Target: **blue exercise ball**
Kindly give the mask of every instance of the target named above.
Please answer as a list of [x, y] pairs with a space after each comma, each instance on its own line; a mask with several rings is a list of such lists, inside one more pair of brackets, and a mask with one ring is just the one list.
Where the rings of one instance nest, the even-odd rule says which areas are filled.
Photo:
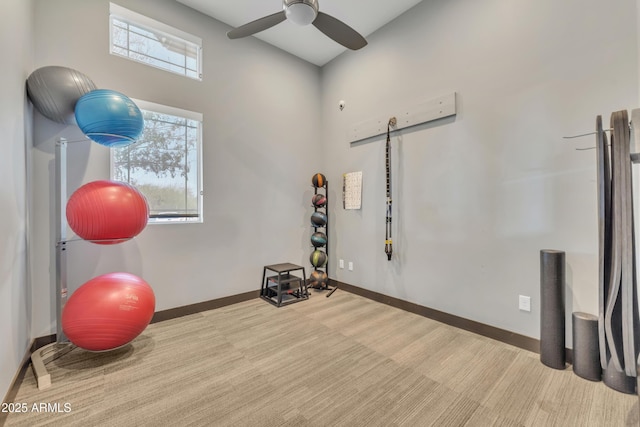
[[134, 142], [141, 136], [144, 126], [144, 122], [141, 111], [133, 101], [124, 94], [112, 90], [102, 89], [96, 89], [82, 96], [76, 104], [75, 115], [77, 123], [84, 134], [97, 143], [110, 147], [120, 147], [128, 145]]
[[70, 68], [59, 66], [46, 66], [37, 69], [30, 74], [27, 80], [27, 94], [34, 106], [42, 115], [55, 122], [76, 125], [75, 112], [75, 107], [78, 100], [87, 93], [98, 88], [91, 79], [79, 71]]

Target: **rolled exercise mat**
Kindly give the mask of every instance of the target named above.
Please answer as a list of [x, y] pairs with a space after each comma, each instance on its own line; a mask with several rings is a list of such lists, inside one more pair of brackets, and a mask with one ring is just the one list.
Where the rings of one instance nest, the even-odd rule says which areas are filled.
[[579, 312], [573, 312], [572, 317], [573, 359], [573, 370], [576, 375], [591, 381], [601, 381], [602, 371], [600, 362], [598, 324], [598, 317], [591, 314]]
[[601, 369], [606, 370], [610, 356], [605, 330], [605, 320], [611, 276], [612, 260], [612, 241], [613, 237], [612, 226], [611, 170], [608, 139], [603, 127], [601, 115], [596, 117], [597, 174], [598, 186], [597, 190], [598, 200], [599, 259], [599, 321], [598, 326]]
[[565, 319], [564, 296], [565, 266], [565, 252], [556, 250], [540, 250], [540, 293], [541, 297], [540, 359], [543, 364], [555, 369], [565, 369]]
[[[637, 392], [640, 388], [640, 376], [639, 374], [636, 378], [636, 395], [637, 393]], [[640, 354], [638, 357], [638, 361], [636, 366], [638, 370], [639, 373], [640, 371]]]
[[602, 375], [602, 380], [608, 387], [620, 392], [633, 395], [637, 394], [637, 378], [633, 377], [627, 376], [625, 372], [617, 370], [612, 359], [610, 359], [607, 366]]

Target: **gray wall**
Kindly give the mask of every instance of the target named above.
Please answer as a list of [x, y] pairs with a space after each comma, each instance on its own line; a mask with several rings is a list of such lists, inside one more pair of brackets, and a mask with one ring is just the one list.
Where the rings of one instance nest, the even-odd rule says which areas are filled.
[[31, 326], [30, 322], [31, 304], [27, 276], [27, 239], [28, 229], [27, 184], [28, 155], [26, 147], [31, 144], [31, 124], [29, 106], [25, 91], [25, 81], [32, 69], [32, 2], [28, 0], [5, 0], [3, 4], [0, 20], [0, 56], [5, 57], [0, 84], [0, 161], [0, 240], [2, 247], [0, 251], [0, 341], [0, 392], [3, 397], [15, 375], [31, 339]]
[[[330, 246], [333, 259], [330, 276], [361, 287], [535, 338], [539, 337], [539, 251], [547, 247], [567, 252], [567, 320], [573, 310], [597, 313], [597, 236], [595, 151], [574, 151], [578, 148], [594, 146], [594, 137], [568, 141], [561, 136], [593, 131], [598, 113], [608, 122], [611, 111], [638, 107], [638, 61], [636, 1], [570, 0], [566, 1], [488, 0], [426, 0], [368, 38], [371, 43], [356, 56], [345, 55], [325, 66], [322, 73], [323, 149], [328, 181], [338, 184], [344, 172], [363, 170], [363, 206], [361, 211], [346, 211], [334, 204]], [[455, 91], [458, 95], [458, 117], [402, 131], [393, 140], [394, 261], [388, 262], [384, 254], [385, 206], [384, 136], [351, 147], [346, 138], [347, 126], [382, 115], [389, 117], [414, 104]], [[518, 311], [518, 294], [532, 296], [532, 312]], [[354, 271], [337, 268], [339, 258], [354, 262]], [[333, 200], [340, 199], [340, 185], [332, 185]], [[344, 112], [337, 108], [340, 99], [347, 101]]]
[[[6, 156], [0, 156], [0, 196], [5, 208], [0, 228], [5, 246], [0, 279], [0, 318], [5, 343], [0, 352], [0, 389], [6, 389], [30, 338], [55, 332], [55, 300], [51, 286], [53, 227], [53, 149], [56, 138], [82, 139], [77, 128], [55, 124], [35, 113], [33, 145], [28, 130], [31, 126], [23, 83], [31, 70], [46, 65], [64, 65], [87, 73], [99, 87], [117, 89], [133, 97], [205, 113], [204, 156], [205, 224], [150, 226], [133, 241], [108, 248], [77, 241], [69, 247], [71, 289], [98, 274], [120, 269], [141, 275], [154, 286], [159, 310], [257, 289], [263, 264], [284, 261], [308, 263], [310, 174], [323, 170], [331, 184], [332, 200], [339, 201], [342, 172], [364, 171], [363, 210], [345, 211], [332, 203], [331, 277], [413, 302], [534, 337], [539, 337], [538, 254], [541, 247], [567, 250], [568, 310], [595, 312], [597, 305], [595, 179], [594, 152], [573, 150], [594, 144], [591, 138], [566, 143], [561, 136], [593, 130], [595, 115], [638, 106], [637, 1], [500, 1], [428, 0], [369, 37], [370, 46], [355, 54], [347, 53], [320, 70], [257, 40], [225, 40], [226, 26], [171, 1], [121, 0], [119, 4], [202, 37], [205, 45], [205, 81], [195, 82], [108, 55], [108, 1], [35, 0], [35, 23], [30, 22], [30, 2], [12, 0], [2, 15], [2, 53], [17, 60], [3, 72], [0, 119]], [[384, 226], [384, 138], [350, 147], [345, 137], [347, 126], [452, 91], [458, 92], [459, 112], [455, 119], [400, 132], [393, 140], [395, 256], [387, 263], [383, 250]], [[85, 182], [108, 177], [108, 149], [81, 141], [70, 148], [69, 192]], [[532, 313], [517, 311], [517, 294], [532, 295]], [[336, 268], [339, 257], [356, 264], [353, 272]], [[29, 255], [31, 285], [27, 284], [27, 234], [32, 235]], [[336, 106], [341, 98], [348, 102], [343, 113]], [[27, 228], [27, 203], [30, 199], [32, 216]], [[32, 33], [34, 38], [34, 61], [29, 57]], [[24, 153], [25, 139], [33, 149]], [[33, 189], [26, 201], [27, 185]]]
[[[311, 176], [321, 166], [319, 156], [320, 77], [318, 68], [253, 38], [231, 41], [224, 35], [230, 28], [174, 1], [120, 0], [120, 5], [201, 37], [204, 45], [204, 81], [198, 82], [110, 55], [108, 29], [108, 1], [40, 0], [35, 3], [35, 68], [48, 65], [63, 65], [84, 72], [101, 88], [114, 89], [135, 98], [204, 113], [204, 224], [150, 225], [136, 239], [120, 245], [105, 247], [85, 242], [75, 242], [68, 245], [70, 291], [96, 275], [112, 271], [127, 271], [141, 276], [151, 284], [156, 294], [156, 310], [167, 309], [259, 289], [263, 265], [281, 262], [307, 263], [308, 252]], [[83, 139], [77, 127], [57, 124], [35, 114], [33, 255], [34, 303], [34, 336], [47, 335], [55, 331], [55, 300], [51, 286], [52, 244], [54, 223], [51, 196], [53, 189], [53, 149], [56, 138]], [[109, 149], [94, 143], [71, 143], [69, 150], [69, 194], [81, 184], [97, 179], [108, 179]]]

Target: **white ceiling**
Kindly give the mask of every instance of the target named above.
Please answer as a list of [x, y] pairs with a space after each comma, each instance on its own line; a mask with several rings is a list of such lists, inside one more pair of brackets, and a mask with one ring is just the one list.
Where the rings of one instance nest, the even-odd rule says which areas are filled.
[[[318, 66], [322, 66], [348, 49], [331, 40], [312, 25], [301, 27], [287, 20], [254, 36], [262, 40]], [[423, 0], [319, 0], [319, 10], [344, 22], [365, 37], [394, 19]], [[214, 18], [233, 27], [237, 27], [254, 20], [282, 10], [282, 0], [176, 0], [179, 2]], [[240, 38], [234, 43], [243, 43]]]

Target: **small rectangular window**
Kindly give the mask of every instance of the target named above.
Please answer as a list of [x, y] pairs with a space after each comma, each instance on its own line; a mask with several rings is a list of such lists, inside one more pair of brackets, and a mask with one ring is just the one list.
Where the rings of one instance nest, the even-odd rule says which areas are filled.
[[181, 75], [198, 80], [202, 80], [202, 39], [112, 3], [110, 3], [110, 53]]
[[136, 142], [128, 146], [111, 149], [111, 179], [128, 183], [134, 186], [146, 196], [150, 209], [150, 223], [202, 222], [201, 152], [202, 140], [202, 114], [138, 100], [133, 100], [143, 113], [144, 121], [144, 129], [142, 137]]

